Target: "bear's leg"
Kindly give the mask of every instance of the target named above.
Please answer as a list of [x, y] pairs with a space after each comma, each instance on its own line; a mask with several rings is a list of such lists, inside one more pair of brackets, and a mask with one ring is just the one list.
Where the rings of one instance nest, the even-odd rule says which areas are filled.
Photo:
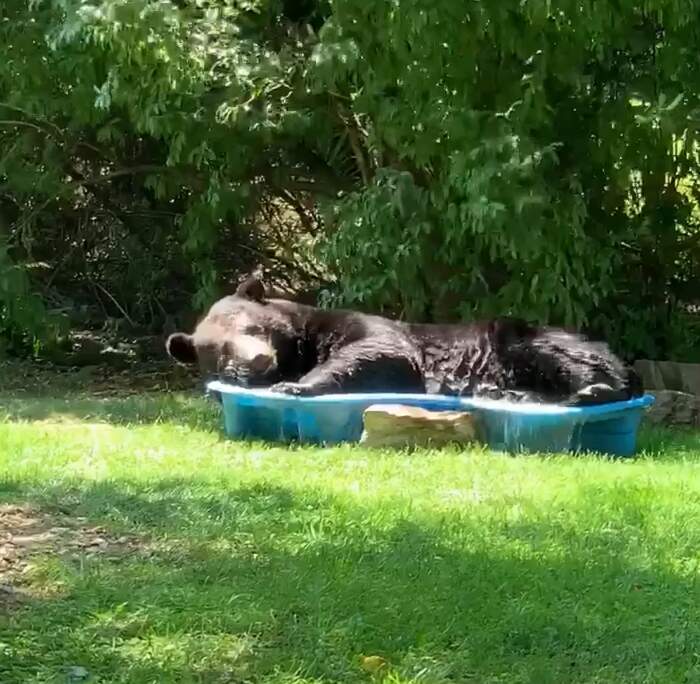
[[471, 397], [511, 402], [516, 403], [546, 403], [552, 399], [539, 392], [533, 390], [504, 388], [495, 384], [487, 383], [478, 383], [471, 394]]
[[300, 396], [353, 392], [400, 392], [425, 393], [425, 383], [416, 362], [407, 356], [392, 356], [377, 352], [375, 348], [367, 344], [354, 344], [344, 348], [334, 357], [327, 362], [319, 365], [314, 368], [296, 382], [280, 382], [270, 388], [271, 391]]
[[529, 381], [540, 391], [551, 395], [551, 400], [571, 406], [581, 406], [623, 401], [643, 394], [642, 384], [636, 373], [613, 354], [605, 344], [588, 340], [582, 336], [556, 330], [550, 330], [542, 333], [521, 348], [516, 356], [529, 355], [531, 361]]
[[623, 390], [617, 390], [605, 383], [595, 383], [584, 387], [566, 399], [563, 403], [570, 406], [583, 406], [623, 401], [629, 398], [627, 393]]

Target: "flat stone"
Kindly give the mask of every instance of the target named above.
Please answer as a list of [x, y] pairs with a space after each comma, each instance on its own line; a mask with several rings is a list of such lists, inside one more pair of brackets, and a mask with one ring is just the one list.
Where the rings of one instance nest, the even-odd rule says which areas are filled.
[[477, 441], [477, 426], [473, 417], [470, 413], [462, 411], [432, 411], [422, 408], [395, 404], [390, 405], [371, 405], [364, 412], [364, 429], [360, 442], [366, 446], [373, 447], [440, 446], [448, 444], [465, 444]]
[[654, 395], [655, 401], [653, 405], [646, 410], [645, 420], [652, 424], [672, 426], [700, 426], [700, 397], [689, 393], [672, 390], [649, 390], [648, 393]]

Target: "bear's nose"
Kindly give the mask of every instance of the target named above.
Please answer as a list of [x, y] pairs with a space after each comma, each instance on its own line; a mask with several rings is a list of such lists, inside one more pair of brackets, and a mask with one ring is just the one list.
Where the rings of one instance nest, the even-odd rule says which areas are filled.
[[251, 369], [257, 372], [263, 373], [270, 369], [273, 362], [273, 356], [266, 354], [262, 353], [254, 356], [249, 363]]

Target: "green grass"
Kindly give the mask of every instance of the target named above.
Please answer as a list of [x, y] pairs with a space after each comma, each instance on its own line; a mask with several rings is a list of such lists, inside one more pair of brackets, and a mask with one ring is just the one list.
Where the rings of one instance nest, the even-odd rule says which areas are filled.
[[129, 537], [127, 552], [105, 553], [56, 548], [35, 557], [19, 580], [27, 598], [0, 609], [0, 683], [70, 682], [70, 667], [84, 668], [93, 682], [146, 684], [151, 682], [272, 683], [366, 682], [372, 678], [358, 666], [358, 654], [380, 654], [390, 662], [387, 682], [562, 683], [700, 682], [700, 438], [692, 434], [656, 432], [644, 435], [642, 456], [625, 462], [591, 457], [512, 457], [476, 449], [464, 451], [372, 452], [353, 447], [332, 449], [282, 448], [221, 440], [216, 406], [171, 396], [92, 400], [0, 396], [0, 503], [30, 504], [55, 525], [84, 518], [83, 526], [102, 526], [105, 538]]

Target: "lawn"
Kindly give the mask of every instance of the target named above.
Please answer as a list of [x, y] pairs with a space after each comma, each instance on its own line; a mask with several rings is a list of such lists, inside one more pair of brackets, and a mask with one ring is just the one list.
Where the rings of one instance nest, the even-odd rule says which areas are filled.
[[624, 462], [588, 457], [512, 457], [479, 449], [376, 453], [358, 448], [285, 448], [221, 440], [216, 405], [186, 395], [147, 393], [121, 399], [72, 395], [63, 398], [6, 392], [0, 395], [0, 621], [0, 683], [9, 684], [86, 681], [137, 684], [182, 682], [351, 683], [379, 679], [363, 670], [361, 656], [381, 655], [389, 665], [379, 673], [386, 682], [565, 683], [700, 682], [700, 438], [691, 434], [645, 433], [641, 457]]

